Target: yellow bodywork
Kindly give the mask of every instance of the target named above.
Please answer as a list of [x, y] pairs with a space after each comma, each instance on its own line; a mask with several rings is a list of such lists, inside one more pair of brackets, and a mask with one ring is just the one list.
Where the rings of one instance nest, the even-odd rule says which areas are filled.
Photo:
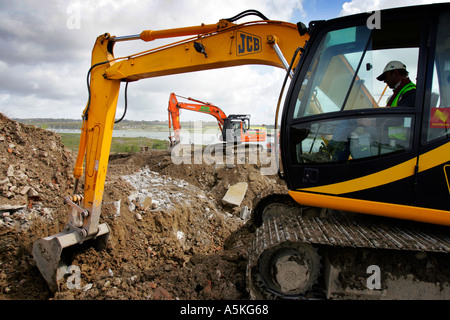
[[450, 149], [450, 143], [447, 143], [442, 146], [420, 155], [418, 159], [414, 158], [392, 167], [372, 174], [341, 182], [314, 187], [304, 188], [290, 191], [289, 193], [295, 201], [304, 205], [320, 207], [326, 206], [333, 209], [352, 212], [356, 212], [416, 221], [435, 224], [450, 226], [450, 218], [448, 211], [414, 206], [410, 206], [355, 199], [345, 197], [345, 194], [373, 188], [386, 184], [411, 177], [415, 174], [417, 164], [417, 172], [422, 172], [444, 164], [447, 160]]

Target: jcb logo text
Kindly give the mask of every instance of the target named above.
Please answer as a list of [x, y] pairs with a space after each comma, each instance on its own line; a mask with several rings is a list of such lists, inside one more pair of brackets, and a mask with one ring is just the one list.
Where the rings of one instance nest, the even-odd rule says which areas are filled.
[[237, 55], [244, 55], [256, 53], [261, 52], [261, 38], [257, 36], [239, 31], [237, 33]]

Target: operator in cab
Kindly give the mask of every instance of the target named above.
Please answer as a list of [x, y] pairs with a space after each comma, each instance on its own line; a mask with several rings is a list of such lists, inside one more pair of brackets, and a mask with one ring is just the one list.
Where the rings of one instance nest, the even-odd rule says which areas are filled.
[[[351, 155], [350, 144], [350, 138], [353, 131], [359, 126], [364, 126], [366, 131], [370, 133], [372, 137], [376, 137], [377, 142], [382, 145], [389, 145], [391, 138], [388, 134], [390, 128], [394, 129], [403, 127], [403, 119], [394, 117], [391, 119], [377, 119], [376, 122], [369, 122], [375, 119], [357, 119], [341, 120], [328, 144], [328, 149], [332, 157], [332, 161], [347, 161]], [[414, 107], [416, 86], [408, 77], [409, 73], [405, 64], [399, 61], [393, 60], [388, 63], [381, 74], [376, 79], [384, 82], [393, 90], [393, 94], [388, 99], [386, 107]], [[400, 137], [401, 140], [406, 139]]]
[[394, 90], [393, 95], [389, 98], [386, 107], [408, 106], [414, 106], [415, 94], [416, 90], [416, 86], [408, 77], [409, 73], [406, 68], [406, 65], [399, 61], [393, 61], [389, 62], [385, 67], [382, 74], [377, 77], [377, 80], [385, 82], [389, 87]]

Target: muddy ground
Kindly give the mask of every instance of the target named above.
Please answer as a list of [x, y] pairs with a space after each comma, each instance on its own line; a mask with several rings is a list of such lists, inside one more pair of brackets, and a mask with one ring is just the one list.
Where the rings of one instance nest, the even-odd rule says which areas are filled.
[[[71, 194], [74, 187], [72, 172], [76, 156], [62, 144], [59, 135], [36, 127], [23, 125], [0, 114], [0, 300], [59, 300], [148, 299], [152, 300], [189, 299], [224, 299], [243, 300], [248, 299], [245, 282], [247, 250], [253, 231], [246, 217], [240, 218], [245, 206], [250, 210], [262, 193], [286, 192], [285, 186], [276, 175], [261, 175], [261, 164], [238, 163], [227, 165], [216, 164], [174, 163], [169, 152], [154, 150], [131, 154], [111, 155], [104, 192], [101, 221], [109, 225], [111, 232], [106, 249], [98, 252], [91, 248], [75, 253], [70, 263], [81, 271], [80, 284], [68, 281], [61, 286], [61, 291], [53, 295], [42, 277], [31, 254], [33, 241], [61, 231], [67, 222], [68, 207], [64, 202], [64, 197]], [[240, 206], [223, 205], [222, 199], [230, 186], [240, 182], [248, 182], [248, 189]]]

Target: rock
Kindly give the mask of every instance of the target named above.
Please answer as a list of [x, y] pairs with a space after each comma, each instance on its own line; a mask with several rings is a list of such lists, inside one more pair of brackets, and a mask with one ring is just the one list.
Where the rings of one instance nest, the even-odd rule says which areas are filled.
[[250, 219], [251, 215], [251, 209], [250, 209], [246, 206], [245, 206], [241, 209], [240, 214], [240, 218], [244, 220], [246, 220]]
[[35, 189], [31, 187], [28, 191], [27, 193], [28, 197], [35, 197], [39, 196], [39, 194]]
[[11, 192], [8, 191], [4, 193], [3, 196], [9, 199], [14, 198], [14, 194]]
[[15, 205], [3, 204], [5, 205], [0, 205], [0, 211], [6, 211], [11, 212], [26, 208], [26, 205]]
[[6, 173], [7, 175], [7, 177], [13, 177], [14, 175], [14, 169], [12, 165], [9, 165], [9, 166]]
[[82, 288], [83, 293], [84, 292], [85, 292], [89, 290], [93, 287], [93, 284], [91, 283], [87, 284]]
[[24, 173], [20, 171], [19, 172], [15, 172], [15, 176], [16, 180], [26, 181], [28, 178], [28, 176]]
[[31, 187], [29, 186], [25, 186], [25, 188], [24, 186], [20, 192], [20, 194], [24, 195], [27, 194]]
[[141, 221], [142, 219], [142, 215], [138, 213], [136, 213], [135, 216], [136, 220]]
[[160, 206], [159, 201], [153, 201], [152, 204], [151, 208], [154, 209], [158, 208]]
[[153, 290], [153, 299], [158, 300], [172, 300], [172, 297], [170, 293], [165, 289], [161, 287], [158, 287]]
[[144, 210], [149, 210], [151, 208], [152, 204], [152, 198], [148, 196], [146, 197], [145, 198], [142, 204], [143, 211]]
[[120, 216], [121, 206], [121, 200], [117, 200], [119, 201], [115, 201], [113, 204], [116, 210], [116, 214], [115, 215], [116, 217]]
[[122, 280], [122, 278], [118, 277], [117, 277], [113, 279], [112, 284], [115, 286], [117, 286], [121, 284]]
[[51, 210], [48, 208], [43, 208], [41, 214], [43, 215], [41, 216], [50, 217], [51, 215]]
[[240, 182], [236, 184], [229, 187], [225, 195], [222, 200], [223, 204], [225, 205], [240, 206], [240, 205], [244, 198], [248, 188], [248, 183], [244, 182]]

